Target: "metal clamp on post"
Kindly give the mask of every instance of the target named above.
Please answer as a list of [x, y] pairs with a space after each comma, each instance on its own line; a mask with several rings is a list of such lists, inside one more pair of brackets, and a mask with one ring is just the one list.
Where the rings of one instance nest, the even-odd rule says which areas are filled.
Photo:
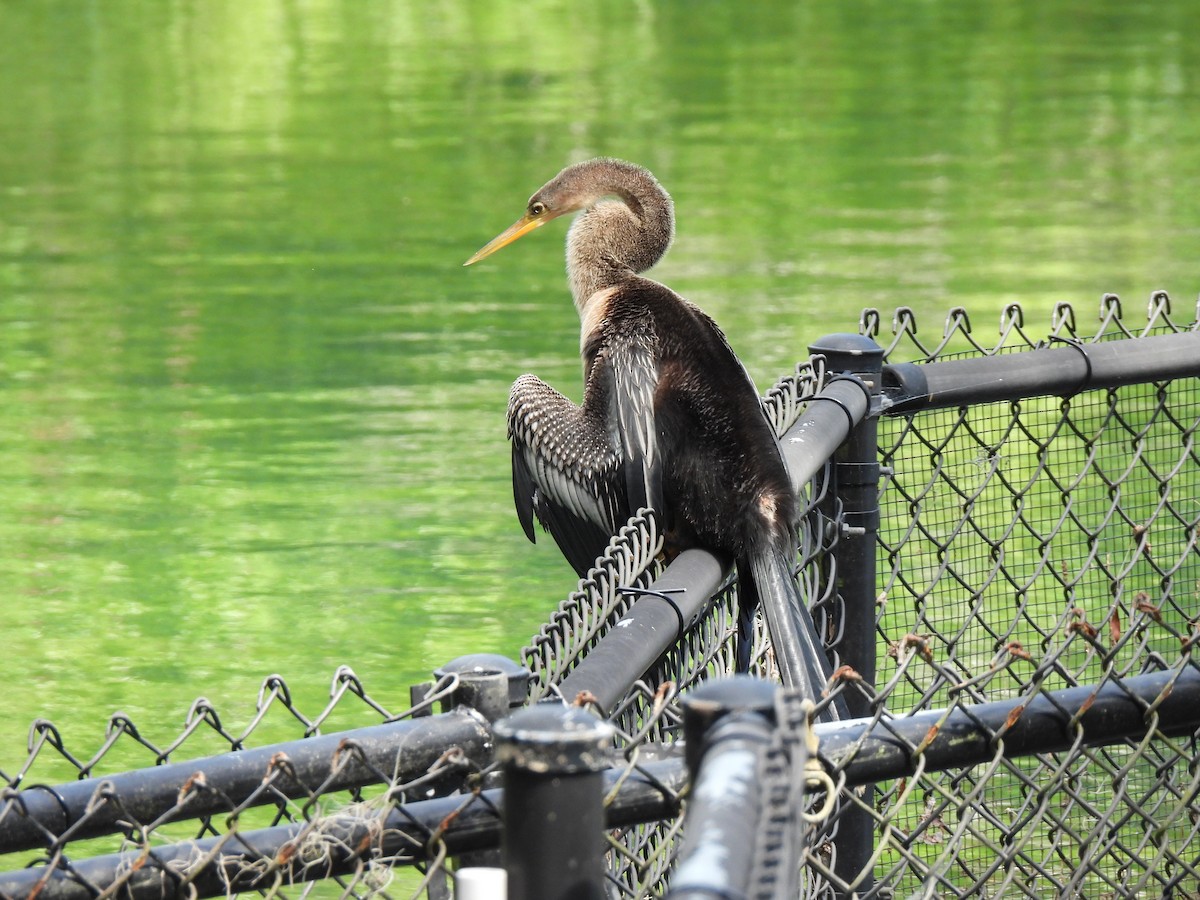
[[863, 462], [839, 461], [834, 464], [834, 474], [839, 495], [853, 491], [860, 492], [865, 503], [852, 506], [844, 502], [842, 509], [842, 520], [844, 533], [858, 535], [877, 532], [880, 524], [880, 509], [877, 498], [878, 486], [881, 476], [881, 466], [877, 461]]
[[493, 722], [508, 714], [511, 709], [519, 708], [526, 700], [531, 672], [525, 667], [500, 654], [480, 653], [458, 657], [435, 670], [434, 674], [438, 679], [448, 675], [456, 675], [461, 679], [449, 703], [450, 707], [469, 706]]

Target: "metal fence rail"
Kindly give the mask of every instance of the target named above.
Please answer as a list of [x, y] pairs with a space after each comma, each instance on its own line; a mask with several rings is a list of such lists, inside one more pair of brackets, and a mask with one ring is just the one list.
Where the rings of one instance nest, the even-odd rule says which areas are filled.
[[[49, 722], [34, 723], [26, 763], [0, 780], [0, 897], [213, 896], [249, 891], [276, 896], [450, 896], [456, 865], [498, 864], [504, 803], [500, 771], [520, 757], [494, 725], [526, 702], [559, 696], [608, 722], [602, 755], [586, 754], [605, 796], [603, 889], [611, 896], [706, 896], [713, 855], [695, 849], [711, 790], [703, 782], [709, 742], [724, 743], [723, 765], [753, 759], [754, 836], [722, 819], [738, 863], [716, 878], [753, 896], [1200, 896], [1198, 768], [1200, 565], [1200, 330], [1173, 324], [1168, 297], [1156, 292], [1135, 335], [1111, 294], [1102, 299], [1098, 331], [1083, 337], [1072, 309], [1056, 307], [1047, 339], [1030, 338], [1018, 306], [1004, 310], [998, 343], [981, 343], [962, 310], [952, 310], [936, 343], [925, 343], [910, 312], [899, 310], [882, 353], [865, 337], [834, 336], [765, 398], [803, 503], [796, 579], [840, 670], [833, 686], [858, 719], [837, 725], [811, 724], [814, 710], [758, 681], [729, 722], [698, 686], [733, 672], [737, 589], [722, 560], [691, 550], [664, 569], [655, 561], [662, 543], [652, 513], [634, 519], [515, 662], [472, 656], [446, 666], [436, 682], [414, 691], [415, 707], [397, 715], [369, 695], [349, 669], [336, 674], [327, 707], [312, 717], [295, 708], [281, 679], [264, 682], [256, 716], [241, 734], [229, 733], [207, 701], [198, 701], [178, 739], [160, 749], [117, 716], [101, 749], [80, 754]], [[254, 748], [255, 729], [281, 706], [298, 724], [298, 742]], [[768, 681], [776, 675], [774, 653], [760, 624], [749, 674]], [[118, 749], [144, 748], [147, 769], [114, 772], [108, 762]], [[335, 713], [364, 723], [357, 731], [317, 736]], [[43, 768], [77, 772], [82, 781], [31, 785]], [[231, 752], [180, 763], [215, 737]], [[878, 340], [881, 318], [867, 310], [860, 331]], [[686, 731], [691, 777], [679, 751]]]

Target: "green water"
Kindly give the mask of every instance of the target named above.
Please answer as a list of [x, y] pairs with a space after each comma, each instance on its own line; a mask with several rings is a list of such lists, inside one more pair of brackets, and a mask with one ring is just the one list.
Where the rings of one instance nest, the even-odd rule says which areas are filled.
[[508, 384], [530, 369], [578, 398], [577, 322], [562, 275], [562, 226], [547, 228], [468, 271], [460, 263], [520, 213], [526, 197], [565, 163], [604, 153], [652, 168], [677, 199], [678, 241], [656, 275], [715, 314], [761, 387], [792, 366], [810, 339], [856, 326], [861, 308], [911, 306], [934, 339], [949, 306], [963, 305], [986, 336], [1006, 302], [1021, 301], [1036, 332], [1056, 301], [1073, 301], [1089, 325], [1102, 291], [1120, 292], [1133, 319], [1153, 288], [1169, 289], [1185, 322], [1200, 284], [1200, 4], [888, 2], [728, 3], [291, 0], [7, 2], [0, 12], [0, 606], [4, 620], [0, 770], [21, 763], [28, 721], [42, 715], [62, 725], [82, 754], [97, 746], [108, 714], [125, 710], [156, 743], [172, 739], [194, 697], [209, 696], [233, 730], [248, 720], [261, 678], [278, 671], [310, 715], [320, 709], [334, 668], [349, 664], [386, 706], [405, 707], [407, 684], [463, 651], [516, 652], [574, 582], [551, 546], [528, 546], [511, 510], [504, 412]]

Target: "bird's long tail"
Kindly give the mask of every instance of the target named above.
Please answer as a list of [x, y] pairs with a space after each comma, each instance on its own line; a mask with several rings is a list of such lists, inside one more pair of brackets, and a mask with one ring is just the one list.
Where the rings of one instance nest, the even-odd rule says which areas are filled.
[[[761, 603], [778, 669], [784, 685], [798, 688], [815, 702], [821, 703], [831, 672], [828, 656], [812, 618], [800, 595], [792, 576], [791, 554], [778, 546], [770, 545], [756, 551], [752, 550], [738, 566], [741, 613], [739, 652], [739, 668], [744, 660], [748, 664], [749, 636], [745, 631], [756, 605]], [[833, 719], [848, 719], [844, 701], [839, 697], [829, 705], [827, 715]]]

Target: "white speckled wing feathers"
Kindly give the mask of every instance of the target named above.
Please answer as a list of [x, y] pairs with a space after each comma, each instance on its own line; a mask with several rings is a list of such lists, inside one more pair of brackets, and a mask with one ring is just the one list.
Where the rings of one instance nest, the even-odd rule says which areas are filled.
[[613, 389], [610, 395], [614, 415], [609, 419], [616, 424], [624, 470], [626, 506], [630, 509], [651, 507], [661, 512], [663, 508], [663, 457], [659, 446], [655, 410], [655, 393], [659, 380], [658, 368], [652, 351], [645, 340], [613, 342], [607, 349], [608, 359], [604, 369], [612, 379]]
[[602, 422], [584, 415], [584, 410], [534, 375], [524, 375], [515, 382], [510, 393], [508, 419], [512, 450], [514, 500], [521, 523], [530, 541], [535, 539], [534, 517], [551, 533], [569, 563], [581, 574], [589, 569], [614, 533], [628, 518], [619, 456]]

